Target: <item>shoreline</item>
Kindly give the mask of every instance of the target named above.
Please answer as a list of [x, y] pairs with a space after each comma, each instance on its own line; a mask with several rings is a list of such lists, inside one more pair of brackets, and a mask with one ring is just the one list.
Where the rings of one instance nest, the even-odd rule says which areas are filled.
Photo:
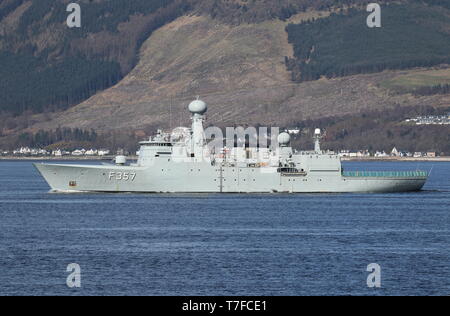
[[[33, 161], [35, 160], [40, 161], [44, 160], [45, 161], [111, 161], [115, 158], [112, 156], [105, 156], [101, 157], [95, 156], [81, 156], [83, 157], [75, 156], [51, 157], [47, 156], [41, 157], [26, 157], [4, 156], [0, 156], [0, 161], [4, 161], [8, 160], [11, 161], [15, 160], [20, 161]], [[403, 162], [413, 162], [417, 161], [424, 162], [450, 162], [450, 155], [445, 157], [421, 157], [417, 158], [409, 157], [384, 157], [380, 158], [376, 157], [342, 157], [341, 160], [344, 161], [376, 162], [378, 161]], [[139, 158], [136, 156], [127, 156], [127, 160], [134, 161]]]
[[[48, 156], [38, 157], [40, 156], [32, 157], [25, 157], [5, 156], [1, 156], [0, 161], [5, 160], [3, 161], [9, 160], [9, 161], [13, 160], [22, 161], [43, 161], [41, 160], [48, 161], [112, 161], [116, 156], [105, 156], [101, 157], [97, 156], [68, 156], [58, 157]], [[136, 160], [139, 158], [136, 156], [127, 156], [127, 160]]]
[[416, 157], [418, 158], [410, 157], [380, 157], [382, 158], [374, 157], [353, 158], [348, 157], [344, 157], [343, 156], [342, 161], [354, 161], [369, 162], [373, 161], [400, 162], [450, 162], [450, 157], [446, 156], [447, 157]]

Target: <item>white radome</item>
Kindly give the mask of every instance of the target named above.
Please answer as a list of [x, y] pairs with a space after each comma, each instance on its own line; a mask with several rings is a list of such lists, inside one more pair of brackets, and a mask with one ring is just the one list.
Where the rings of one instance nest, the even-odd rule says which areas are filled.
[[202, 115], [203, 114], [207, 111], [207, 107], [206, 103], [201, 100], [195, 100], [189, 104], [189, 111], [193, 114], [198, 114]]
[[291, 138], [289, 134], [285, 132], [282, 132], [278, 137], [278, 141], [279, 145], [283, 145], [284, 146], [289, 144], [291, 140]]

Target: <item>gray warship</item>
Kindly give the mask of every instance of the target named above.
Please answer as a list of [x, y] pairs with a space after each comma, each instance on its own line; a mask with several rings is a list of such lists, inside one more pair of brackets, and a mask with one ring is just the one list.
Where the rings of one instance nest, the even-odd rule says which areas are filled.
[[192, 122], [191, 128], [177, 128], [171, 134], [158, 131], [157, 135], [140, 143], [138, 162], [128, 164], [124, 156], [117, 156], [114, 164], [90, 165], [37, 163], [35, 166], [54, 192], [112, 192], [171, 193], [350, 193], [375, 193], [420, 191], [428, 179], [428, 173], [424, 171], [374, 172], [368, 171], [348, 172], [343, 169], [340, 156], [320, 149], [321, 130], [315, 130], [314, 141], [315, 149], [311, 151], [295, 151], [290, 145], [290, 134], [281, 132], [277, 137], [276, 146], [264, 148], [251, 148], [240, 146], [214, 151], [208, 146], [204, 128], [205, 114], [208, 106], [201, 100], [195, 100], [189, 104]]

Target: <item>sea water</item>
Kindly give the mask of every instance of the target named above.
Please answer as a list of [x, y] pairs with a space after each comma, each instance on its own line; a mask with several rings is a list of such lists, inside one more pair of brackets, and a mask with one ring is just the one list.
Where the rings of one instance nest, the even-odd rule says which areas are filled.
[[[346, 170], [432, 170], [430, 179], [422, 192], [394, 194], [114, 194], [53, 194], [29, 161], [0, 161], [0, 295], [280, 295], [450, 295], [450, 163], [428, 162], [389, 162], [345, 163]], [[373, 262], [380, 266], [381, 287], [369, 288], [367, 266]], [[69, 288], [67, 266], [74, 263], [80, 267], [80, 287]]]

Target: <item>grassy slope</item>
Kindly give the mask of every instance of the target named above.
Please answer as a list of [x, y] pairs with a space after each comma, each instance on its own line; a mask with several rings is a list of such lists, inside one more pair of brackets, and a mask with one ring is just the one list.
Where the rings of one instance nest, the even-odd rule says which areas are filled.
[[380, 86], [389, 90], [395, 93], [408, 93], [413, 92], [419, 88], [450, 84], [450, 69], [440, 69], [438, 70], [416, 71], [412, 71], [407, 74], [399, 75], [391, 79], [382, 82]]

